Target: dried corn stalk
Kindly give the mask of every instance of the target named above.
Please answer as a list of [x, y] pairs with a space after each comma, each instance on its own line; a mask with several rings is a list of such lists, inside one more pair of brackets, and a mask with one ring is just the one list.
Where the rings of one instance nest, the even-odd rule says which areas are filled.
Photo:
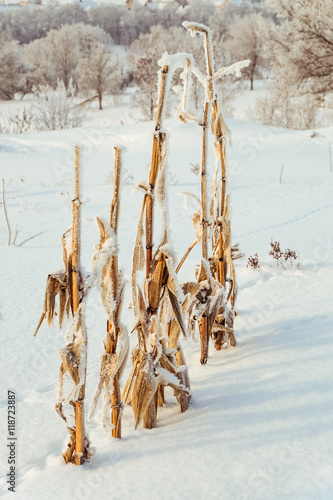
[[[148, 187], [141, 184], [145, 192], [138, 226], [133, 259], [132, 284], [133, 308], [137, 322], [135, 327], [138, 337], [138, 344], [132, 352], [132, 370], [124, 390], [123, 397], [126, 403], [131, 404], [134, 412], [136, 428], [143, 419], [144, 428], [156, 427], [158, 399], [163, 403], [164, 386], [172, 386], [179, 401], [181, 395], [186, 395], [187, 405], [190, 394], [189, 383], [184, 384], [185, 379], [178, 376], [178, 366], [176, 356], [176, 349], [170, 349], [167, 345], [167, 332], [160, 326], [165, 323], [163, 314], [170, 314], [161, 306], [162, 300], [167, 301], [184, 336], [188, 335], [181, 305], [184, 300], [184, 296], [177, 280], [172, 250], [168, 242], [167, 210], [165, 204], [166, 134], [161, 130], [165, 100], [176, 64], [184, 64], [184, 59], [170, 66], [173, 57], [165, 54], [160, 62], [161, 68], [159, 75], [159, 95], [150, 174]], [[153, 237], [154, 203], [155, 198], [160, 203], [163, 220], [163, 233], [161, 243], [153, 255]], [[137, 285], [137, 272], [142, 269], [143, 259], [143, 244], [144, 230], [146, 241], [146, 279], [142, 287]], [[181, 404], [182, 411], [186, 408]]]
[[[236, 284], [234, 267], [232, 263], [232, 253], [230, 239], [230, 219], [226, 199], [226, 174], [225, 143], [229, 132], [222, 117], [220, 106], [213, 82], [223, 75], [233, 72], [240, 76], [240, 69], [248, 65], [250, 61], [242, 61], [227, 68], [223, 68], [215, 73], [210, 29], [202, 24], [185, 22], [183, 24], [190, 32], [192, 36], [198, 34], [203, 37], [206, 61], [206, 73], [205, 77], [196, 70], [195, 66], [188, 68], [188, 72], [192, 71], [203, 85], [205, 93], [205, 102], [203, 116], [198, 119], [196, 113], [188, 109], [188, 87], [189, 75], [184, 82], [184, 98], [178, 115], [183, 122], [193, 119], [202, 127], [202, 153], [200, 173], [201, 177], [201, 214], [196, 213], [193, 221], [197, 237], [185, 254], [178, 267], [179, 269], [191, 250], [199, 240], [202, 244], [202, 259], [197, 278], [198, 291], [193, 295], [190, 307], [189, 322], [190, 330], [198, 320], [201, 344], [201, 356], [200, 360], [202, 364], [207, 363], [209, 339], [211, 335], [215, 338], [215, 345], [218, 350], [227, 338], [232, 345], [236, 345], [233, 330], [233, 310], [236, 294]], [[206, 181], [207, 145], [207, 137], [209, 125], [214, 138], [214, 143], [217, 160], [221, 166], [221, 178], [215, 175], [212, 203], [209, 204]], [[208, 240], [211, 240], [212, 256], [208, 258]], [[226, 282], [230, 283], [229, 292], [226, 291]], [[201, 217], [201, 231], [197, 228]], [[230, 310], [227, 304], [230, 298]]]
[[106, 342], [104, 342], [105, 352], [101, 357], [101, 363], [99, 380], [94, 399], [90, 407], [88, 418], [90, 419], [93, 415], [100, 397], [103, 396], [103, 424], [106, 429], [111, 427], [110, 422], [110, 415], [112, 411], [112, 437], [121, 438], [121, 419], [123, 408], [123, 402], [121, 401], [120, 382], [127, 361], [129, 349], [129, 342], [127, 330], [120, 322], [120, 318], [123, 299], [124, 281], [121, 273], [118, 269], [118, 250], [117, 235], [120, 199], [119, 194], [121, 170], [121, 148], [115, 148], [114, 185], [113, 199], [111, 206], [110, 224], [101, 218], [96, 218], [100, 232], [100, 242], [96, 247], [96, 252], [93, 257], [92, 264], [94, 275], [101, 292], [101, 300], [108, 317]]
[[[66, 338], [68, 340], [67, 345], [59, 350], [62, 362], [60, 367], [59, 382], [59, 394], [56, 410], [66, 424], [70, 435], [68, 447], [63, 456], [66, 462], [73, 462], [79, 466], [90, 457], [89, 441], [85, 435], [84, 422], [84, 406], [87, 358], [87, 337], [84, 320], [85, 310], [85, 302], [89, 288], [87, 280], [83, 278], [80, 268], [80, 205], [79, 160], [79, 148], [75, 147], [75, 194], [73, 202], [73, 227], [66, 231], [62, 238], [63, 252], [63, 258], [65, 269], [48, 275], [43, 310], [35, 334], [36, 335], [45, 318], [49, 326], [53, 326], [53, 320], [56, 313], [56, 298], [59, 294], [59, 326], [62, 327], [64, 316], [73, 316], [72, 322]], [[71, 425], [64, 413], [64, 406], [67, 402], [75, 409], [75, 424]], [[63, 397], [63, 382], [66, 375], [71, 377], [73, 384], [67, 395]]]

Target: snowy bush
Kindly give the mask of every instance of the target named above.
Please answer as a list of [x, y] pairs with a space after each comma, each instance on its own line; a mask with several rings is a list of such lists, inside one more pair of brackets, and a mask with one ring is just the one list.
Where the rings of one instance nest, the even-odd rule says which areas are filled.
[[273, 88], [262, 98], [257, 100], [255, 104], [255, 109], [250, 109], [248, 113], [250, 119], [261, 122], [265, 125], [270, 125], [303, 130], [314, 128], [317, 124], [317, 116], [320, 106], [320, 104], [316, 98], [310, 94], [306, 95], [298, 95], [296, 90], [278, 84]]
[[17, 134], [22, 134], [27, 132], [32, 128], [33, 116], [32, 109], [24, 107], [22, 110], [18, 110], [11, 112], [8, 114], [2, 114], [0, 121], [0, 133]]
[[34, 107], [34, 126], [38, 131], [63, 129], [70, 128], [80, 127], [83, 123], [85, 117], [85, 113], [82, 107], [76, 105], [74, 100], [75, 88], [71, 79], [67, 91], [63, 81], [58, 80], [56, 89], [52, 89], [48, 84], [34, 89], [33, 92], [37, 99], [36, 105]]

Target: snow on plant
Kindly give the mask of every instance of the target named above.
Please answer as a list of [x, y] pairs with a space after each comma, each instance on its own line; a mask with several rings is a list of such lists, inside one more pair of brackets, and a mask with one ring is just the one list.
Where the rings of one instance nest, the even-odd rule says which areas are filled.
[[82, 107], [76, 105], [74, 97], [75, 95], [75, 87], [71, 78], [67, 90], [62, 80], [58, 80], [56, 89], [54, 89], [48, 85], [36, 87], [32, 90], [37, 100], [34, 109], [34, 125], [37, 131], [62, 129], [80, 127], [85, 119], [85, 113]]
[[[210, 29], [202, 24], [190, 22], [183, 22], [184, 27], [188, 29], [193, 37], [197, 34], [203, 37], [203, 41], [206, 59], [206, 73], [204, 77], [190, 62], [182, 76], [183, 82], [183, 97], [181, 107], [178, 111], [179, 118], [185, 123], [189, 120], [195, 120], [202, 129], [202, 152], [200, 169], [201, 185], [201, 211], [195, 213], [193, 220], [197, 237], [184, 256], [178, 268], [180, 268], [189, 253], [196, 243], [202, 241], [202, 260], [196, 274], [197, 284], [189, 283], [185, 285], [191, 293], [192, 301], [190, 309], [189, 325], [194, 326], [194, 317], [198, 322], [201, 344], [201, 363], [206, 364], [208, 357], [209, 338], [212, 334], [215, 339], [215, 345], [218, 350], [227, 340], [232, 345], [236, 345], [233, 329], [234, 306], [237, 292], [235, 272], [233, 264], [233, 258], [240, 257], [238, 247], [231, 248], [230, 217], [226, 192], [226, 177], [227, 177], [225, 148], [229, 133], [222, 116], [220, 103], [215, 88], [215, 81], [225, 75], [234, 73], [237, 77], [241, 76], [241, 69], [249, 65], [249, 60], [241, 61], [219, 70], [215, 72]], [[190, 80], [190, 70], [204, 87], [205, 95], [203, 115], [188, 109]], [[209, 127], [213, 136], [217, 163], [212, 199], [210, 199], [207, 187], [207, 153], [208, 133]], [[209, 256], [208, 245], [209, 241], [211, 245], [211, 256]], [[221, 171], [220, 177], [218, 173], [219, 166]], [[229, 290], [225, 290], [228, 282]]]
[[[176, 67], [184, 65], [184, 56], [175, 57], [165, 54], [159, 63], [161, 67], [158, 79], [159, 90], [151, 166], [149, 178], [149, 185], [142, 183], [138, 186], [145, 191], [137, 231], [133, 255], [132, 282], [132, 290], [133, 308], [136, 320], [135, 330], [138, 336], [138, 344], [132, 352], [132, 370], [124, 390], [123, 397], [127, 404], [132, 403], [136, 428], [143, 419], [144, 428], [156, 428], [157, 406], [164, 403], [164, 386], [168, 385], [172, 387], [183, 411], [188, 407], [190, 392], [187, 370], [184, 359], [175, 358], [179, 334], [173, 343], [174, 349], [168, 346], [168, 334], [174, 318], [184, 336], [188, 337], [182, 308], [185, 298], [176, 277], [173, 251], [169, 242], [165, 184], [166, 170], [167, 137], [162, 127], [166, 99]], [[163, 222], [162, 240], [153, 254], [153, 241], [154, 203], [156, 199], [161, 206]], [[137, 284], [137, 275], [145, 267], [146, 279], [141, 287]], [[144, 233], [146, 241], [146, 256], [143, 247]], [[178, 371], [179, 361], [182, 368]]]
[[[62, 327], [64, 316], [73, 317], [67, 336], [67, 345], [59, 350], [62, 362], [60, 367], [59, 382], [59, 395], [56, 410], [67, 426], [70, 437], [67, 450], [62, 454], [66, 463], [73, 462], [80, 465], [91, 456], [90, 443], [85, 435], [84, 422], [84, 407], [87, 360], [87, 335], [85, 327], [85, 311], [87, 294], [89, 289], [88, 279], [82, 273], [80, 267], [80, 249], [81, 243], [80, 239], [81, 211], [79, 172], [79, 148], [75, 147], [75, 194], [73, 202], [73, 226], [64, 233], [62, 240], [64, 269], [48, 275], [47, 279], [43, 310], [35, 332], [35, 336], [46, 318], [49, 327], [53, 325], [53, 321], [56, 314], [56, 297], [59, 296], [59, 326]], [[75, 408], [75, 425], [70, 425], [68, 418], [64, 413], [64, 406], [67, 402]], [[63, 393], [63, 379], [68, 373], [73, 381], [73, 386], [64, 398]]]
[[118, 269], [118, 256], [119, 250], [117, 240], [120, 196], [119, 192], [121, 172], [121, 148], [115, 147], [114, 184], [113, 198], [111, 206], [110, 224], [97, 216], [97, 221], [100, 232], [100, 242], [96, 247], [96, 252], [93, 257], [92, 264], [94, 275], [101, 292], [101, 300], [108, 317], [106, 341], [104, 343], [105, 352], [101, 357], [101, 363], [99, 381], [95, 396], [90, 408], [88, 418], [90, 419], [93, 415], [100, 397], [103, 392], [103, 424], [105, 428], [110, 427], [110, 412], [112, 408], [112, 437], [121, 438], [121, 418], [123, 407], [120, 390], [120, 380], [127, 361], [129, 349], [129, 342], [127, 330], [120, 322], [120, 317], [123, 300], [124, 284], [122, 274]]

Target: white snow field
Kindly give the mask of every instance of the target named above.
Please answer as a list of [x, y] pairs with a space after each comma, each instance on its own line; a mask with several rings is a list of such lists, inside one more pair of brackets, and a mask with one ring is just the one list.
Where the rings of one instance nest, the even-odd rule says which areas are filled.
[[[102, 428], [100, 408], [87, 426], [87, 432], [96, 452], [92, 460], [81, 467], [64, 464], [60, 456], [66, 448], [68, 433], [55, 410], [60, 359], [58, 349], [65, 344], [66, 329], [48, 329], [44, 323], [35, 339], [33, 334], [42, 309], [47, 274], [62, 267], [61, 235], [71, 224], [71, 202], [73, 195], [73, 153], [76, 142], [83, 146], [84, 182], [82, 260], [85, 270], [89, 273], [93, 247], [99, 238], [93, 217], [98, 214], [108, 217], [112, 191], [109, 174], [113, 167], [113, 145], [123, 144], [128, 149], [123, 158], [125, 182], [122, 187], [119, 240], [121, 249], [120, 262], [129, 281], [132, 251], [142, 193], [131, 194], [137, 179], [146, 181], [151, 154], [153, 122], [137, 123], [125, 113], [125, 107], [120, 107], [93, 112], [83, 128], [18, 136], [0, 135], [0, 178], [5, 178], [8, 215], [13, 229], [16, 224], [19, 232], [15, 246], [7, 246], [7, 229], [1, 213], [0, 228], [1, 395], [1, 467], [0, 494], [4, 499], [31, 500], [141, 499], [302, 500], [331, 500], [333, 496], [333, 281], [333, 177], [329, 164], [328, 141], [333, 139], [333, 129], [318, 129], [314, 138], [311, 132], [279, 129], [228, 119], [233, 144], [228, 150], [233, 242], [238, 242], [245, 256], [236, 262], [239, 290], [235, 328], [237, 347], [217, 352], [211, 344], [208, 365], [201, 366], [199, 360], [200, 342], [183, 342], [191, 379], [193, 399], [190, 409], [182, 415], [172, 392], [167, 392], [166, 405], [158, 411], [158, 426], [155, 430], [134, 429], [134, 417], [130, 407], [125, 408], [122, 424], [123, 440], [113, 440]], [[188, 201], [190, 211], [186, 212], [179, 191], [199, 192], [199, 180], [189, 169], [200, 160], [201, 128], [171, 119], [165, 122], [169, 136], [169, 187], [170, 225], [178, 260], [195, 238], [191, 217], [194, 202]], [[105, 328], [105, 313], [96, 291], [91, 291], [88, 301], [87, 321], [88, 333], [87, 411], [96, 387]], [[7, 405], [7, 389], [15, 390], [17, 395], [17, 485], [15, 494], [8, 490]], [[301, 266], [282, 269], [269, 255], [271, 240], [279, 240], [282, 248], [294, 249], [300, 254]], [[181, 281], [192, 277], [200, 256], [199, 249], [194, 249], [180, 273]], [[259, 253], [260, 269], [247, 268], [247, 257]], [[130, 329], [133, 324], [132, 312], [125, 306], [122, 320]], [[213, 176], [214, 158], [211, 148], [209, 168]], [[18, 247], [22, 241], [41, 232], [39, 236]], [[122, 386], [128, 376], [131, 364], [129, 359]], [[285, 167], [281, 184], [279, 180], [282, 163]], [[135, 346], [136, 336], [132, 333], [130, 345]], [[128, 285], [126, 304], [130, 302], [130, 289]]]

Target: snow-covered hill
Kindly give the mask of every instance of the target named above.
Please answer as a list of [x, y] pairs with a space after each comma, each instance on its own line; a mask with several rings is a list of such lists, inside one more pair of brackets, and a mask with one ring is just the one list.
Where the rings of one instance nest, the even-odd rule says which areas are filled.
[[[329, 167], [328, 141], [333, 139], [333, 129], [320, 129], [313, 138], [310, 132], [279, 129], [228, 119], [233, 145], [228, 151], [233, 241], [239, 243], [245, 257], [237, 262], [239, 289], [236, 324], [237, 347], [219, 352], [211, 349], [208, 364], [202, 367], [199, 362], [199, 343], [190, 342], [184, 346], [192, 384], [193, 402], [188, 412], [181, 414], [170, 393], [164, 408], [159, 410], [157, 430], [134, 430], [134, 417], [130, 408], [125, 408], [122, 441], [112, 440], [103, 430], [99, 414], [86, 426], [90, 439], [97, 450], [91, 462], [81, 467], [63, 464], [60, 457], [65, 448], [68, 433], [54, 410], [60, 361], [58, 348], [64, 344], [64, 333], [43, 326], [35, 339], [33, 333], [41, 311], [46, 277], [49, 272], [62, 266], [60, 237], [71, 223], [73, 145], [80, 142], [84, 148], [83, 264], [87, 272], [98, 235], [93, 219], [96, 214], [108, 215], [112, 189], [109, 182], [113, 159], [112, 146], [121, 143], [128, 149], [124, 156], [125, 180], [122, 190], [119, 240], [121, 248], [120, 262], [129, 280], [134, 233], [142, 194], [131, 192], [136, 180], [146, 179], [151, 153], [153, 123], [137, 123], [121, 106], [100, 112], [95, 111], [82, 129], [0, 137], [0, 178], [5, 178], [8, 213], [12, 226], [18, 226], [17, 244], [38, 233], [43, 233], [21, 246], [7, 246], [7, 233], [4, 218], [0, 224], [0, 289], [1, 337], [0, 365], [2, 386], [0, 404], [2, 437], [0, 495], [9, 499], [5, 475], [8, 471], [6, 441], [7, 389], [15, 389], [18, 399], [18, 485], [15, 499], [86, 499], [90, 498], [137, 499], [310, 500], [330, 500], [333, 496], [333, 395], [333, 338], [332, 334], [333, 272], [333, 176]], [[195, 124], [185, 125], [172, 119], [166, 122], [170, 134], [168, 162], [170, 172], [168, 193], [173, 242], [179, 259], [194, 238], [190, 211], [185, 213], [180, 191], [199, 193], [198, 179], [190, 170], [190, 164], [199, 162], [201, 132]], [[105, 315], [96, 292], [89, 296], [88, 330], [89, 342], [87, 402], [91, 401], [97, 382], [105, 325]], [[280, 268], [268, 254], [271, 240], [280, 240], [281, 247], [298, 250], [302, 267]], [[200, 251], [195, 249], [181, 271], [181, 279], [192, 276]], [[259, 253], [261, 269], [246, 268], [247, 257]], [[124, 320], [130, 327], [133, 321], [131, 311], [125, 308]], [[214, 157], [210, 155], [210, 175], [214, 167]], [[284, 177], [279, 181], [282, 163]], [[129, 373], [130, 361], [124, 379]]]

